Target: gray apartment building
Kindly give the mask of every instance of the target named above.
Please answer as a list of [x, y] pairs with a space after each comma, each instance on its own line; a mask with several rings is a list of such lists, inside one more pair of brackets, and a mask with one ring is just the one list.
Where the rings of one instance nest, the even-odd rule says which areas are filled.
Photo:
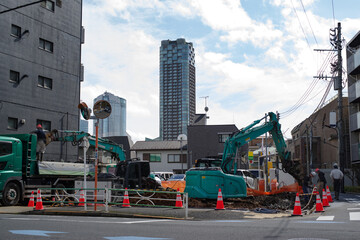
[[347, 59], [348, 97], [349, 104], [350, 126], [350, 138], [351, 156], [351, 160], [352, 164], [360, 164], [360, 31], [348, 42], [346, 51], [347, 55]]
[[[28, 133], [36, 129], [36, 124], [41, 124], [45, 130], [49, 131], [53, 129], [64, 130], [79, 130], [79, 111], [77, 107], [80, 100], [80, 82], [82, 81], [81, 46], [83, 42], [82, 13], [82, 0], [65, 1], [57, 0], [43, 2], [0, 14], [0, 104], [0, 134], [7, 134]], [[71, 143], [63, 144], [58, 142], [48, 145], [44, 160], [56, 160], [73, 161], [77, 156], [77, 149], [72, 148]], [[2, 0], [0, 4], [0, 12], [30, 3], [26, 0]]]
[[176, 140], [179, 134], [187, 134], [187, 126], [193, 124], [195, 117], [196, 104], [195, 91], [195, 56], [193, 44], [187, 42], [182, 38], [181, 38], [174, 41], [166, 40], [161, 41], [160, 54], [160, 140]]
[[[104, 100], [110, 103], [111, 107], [111, 112], [110, 116], [104, 119], [99, 119], [99, 129], [98, 131], [99, 137], [123, 136], [127, 136], [126, 131], [126, 99], [122, 98], [108, 92], [104, 92], [103, 94], [94, 99], [94, 104], [100, 100]], [[95, 135], [95, 122], [94, 120], [93, 134]]]

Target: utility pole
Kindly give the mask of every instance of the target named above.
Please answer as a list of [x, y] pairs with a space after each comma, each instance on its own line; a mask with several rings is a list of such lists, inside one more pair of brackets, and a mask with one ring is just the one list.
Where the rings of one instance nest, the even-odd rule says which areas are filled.
[[[342, 96], [343, 98], [342, 89], [342, 44], [341, 23], [339, 22], [336, 28], [330, 30], [330, 42], [335, 49], [327, 50], [319, 49], [315, 49], [315, 51], [337, 51], [337, 58], [336, 62], [331, 64], [332, 67], [331, 72], [334, 75], [330, 77], [328, 76], [314, 76], [314, 78], [326, 78], [324, 79], [330, 78], [334, 80], [334, 90], [338, 90], [338, 120], [336, 126], [337, 131], [338, 135], [338, 162], [340, 166], [340, 170], [344, 173], [345, 163], [344, 129], [343, 114], [343, 101]], [[344, 193], [344, 181], [342, 181], [341, 192]]]
[[[337, 124], [338, 131], [339, 155], [339, 159], [340, 169], [343, 173], [344, 172], [345, 162], [345, 156], [344, 137], [343, 116], [343, 110], [342, 89], [342, 55], [341, 57], [342, 49], [342, 48], [341, 25], [340, 21], [338, 24], [337, 31], [337, 37], [335, 45], [338, 54], [337, 67], [338, 77], [337, 75], [338, 89], [338, 110], [339, 116]], [[342, 181], [341, 192], [344, 193], [344, 181]]]

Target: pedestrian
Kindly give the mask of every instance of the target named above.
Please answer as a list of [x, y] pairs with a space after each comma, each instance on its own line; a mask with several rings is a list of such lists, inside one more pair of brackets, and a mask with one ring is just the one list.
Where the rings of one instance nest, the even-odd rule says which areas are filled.
[[342, 180], [344, 175], [343, 175], [342, 171], [338, 169], [338, 165], [335, 163], [333, 166], [334, 169], [331, 171], [330, 176], [333, 182], [334, 189], [335, 195], [335, 199], [338, 200], [339, 200], [339, 196], [341, 180]]
[[327, 188], [326, 187], [326, 183], [327, 183], [326, 181], [325, 174], [321, 171], [320, 170], [318, 167], [315, 171], [317, 174], [318, 175], [317, 190], [319, 193], [321, 199], [322, 199], [322, 195], [323, 189]]
[[45, 153], [46, 147], [46, 136], [42, 128], [42, 125], [40, 124], [38, 124], [36, 128], [38, 129], [34, 131], [31, 133], [35, 133], [37, 136], [37, 143], [36, 152], [37, 160], [42, 161], [43, 159], [43, 154]]
[[310, 191], [312, 184], [312, 177], [313, 177], [317, 174], [314, 172], [310, 173], [309, 175], [305, 175], [304, 179], [303, 180], [303, 192], [305, 195], [305, 201], [308, 201], [309, 199], [308, 194], [311, 190]]

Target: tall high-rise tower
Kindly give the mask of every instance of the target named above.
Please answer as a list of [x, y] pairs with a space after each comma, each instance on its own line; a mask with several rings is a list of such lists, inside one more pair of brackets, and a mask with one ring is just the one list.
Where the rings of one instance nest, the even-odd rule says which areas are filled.
[[[111, 105], [112, 109], [110, 116], [107, 118], [99, 120], [99, 137], [122, 136], [127, 136], [126, 131], [126, 100], [122, 98], [116, 96], [108, 92], [106, 92], [94, 99], [94, 104], [100, 100], [104, 100], [108, 101]], [[95, 136], [95, 120], [94, 125], [93, 131]]]
[[193, 123], [195, 115], [195, 111], [196, 107], [195, 102], [195, 56], [193, 44], [187, 42], [182, 38], [181, 38], [174, 41], [166, 40], [161, 41], [160, 54], [160, 140], [176, 140], [179, 134], [187, 134], [187, 126]]

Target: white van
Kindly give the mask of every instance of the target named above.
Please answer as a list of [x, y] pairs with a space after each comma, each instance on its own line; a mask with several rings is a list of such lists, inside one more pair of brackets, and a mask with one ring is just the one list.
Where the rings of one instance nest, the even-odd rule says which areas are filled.
[[162, 181], [165, 180], [165, 181], [169, 179], [174, 173], [172, 172], [154, 172], [155, 176], [159, 177]]

